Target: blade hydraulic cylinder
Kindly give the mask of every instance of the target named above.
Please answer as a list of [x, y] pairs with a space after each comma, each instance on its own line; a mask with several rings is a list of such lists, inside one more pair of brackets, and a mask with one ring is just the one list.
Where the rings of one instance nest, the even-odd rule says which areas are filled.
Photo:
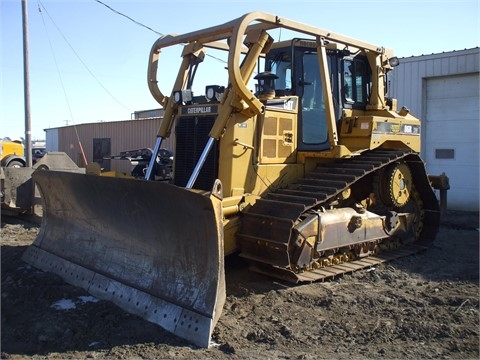
[[155, 165], [157, 156], [161, 146], [163, 138], [161, 137], [157, 137], [154, 149], [152, 153], [152, 157], [151, 158], [146, 172], [145, 177], [146, 180], [150, 180], [152, 179], [152, 175]]

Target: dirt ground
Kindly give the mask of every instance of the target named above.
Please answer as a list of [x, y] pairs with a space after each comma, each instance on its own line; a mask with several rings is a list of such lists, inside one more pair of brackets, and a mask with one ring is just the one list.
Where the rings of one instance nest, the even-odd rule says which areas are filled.
[[106, 301], [100, 301], [82, 290], [66, 284], [57, 276], [39, 271], [21, 261], [21, 256], [38, 232], [36, 224], [2, 216], [1, 246], [1, 357], [7, 359], [89, 359], [113, 358], [118, 359], [230, 359], [399, 359], [479, 359], [479, 213], [449, 212], [445, 215], [436, 242], [425, 252], [323, 282], [305, 285], [291, 286], [248, 271], [245, 263], [237, 257], [228, 258], [226, 267], [227, 299], [223, 312], [214, 332], [212, 346], [208, 349], [196, 348], [156, 326], [126, 312]]

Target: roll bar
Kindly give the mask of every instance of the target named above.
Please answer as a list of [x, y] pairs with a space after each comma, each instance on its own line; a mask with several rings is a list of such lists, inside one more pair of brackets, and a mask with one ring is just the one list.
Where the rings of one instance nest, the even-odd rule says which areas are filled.
[[[181, 35], [167, 35], [160, 38], [154, 43], [150, 51], [147, 76], [149, 89], [152, 95], [165, 111], [162, 123], [158, 131], [154, 152], [146, 174], [146, 179], [150, 179], [157, 152], [161, 145], [163, 139], [169, 136], [179, 107], [173, 100], [172, 92], [181, 90], [186, 86], [189, 67], [193, 59], [196, 63], [203, 61], [207, 47], [228, 51], [228, 74], [230, 83], [218, 107], [218, 115], [209, 135], [212, 141], [220, 138], [233, 111], [237, 111], [249, 116], [253, 116], [264, 112], [264, 104], [246, 87], [260, 55], [268, 52], [273, 42], [266, 30], [283, 28], [314, 37], [317, 44], [320, 68], [324, 73], [322, 77], [329, 127], [329, 138], [332, 145], [336, 145], [338, 140], [335, 128], [335, 118], [327, 71], [325, 46], [329, 41], [362, 50], [366, 53], [373, 71], [380, 76], [374, 76], [372, 96], [369, 107], [373, 109], [379, 109], [385, 106], [383, 96], [383, 82], [377, 80], [390, 68], [388, 60], [392, 52], [384, 48], [322, 29], [262, 12], [251, 12], [226, 23]], [[157, 75], [159, 56], [162, 49], [179, 44], [185, 44], [182, 54], [183, 59], [170, 96], [164, 95], [158, 85]], [[248, 53], [240, 67], [241, 54]], [[194, 173], [188, 185], [193, 185]], [[204, 152], [208, 153], [209, 145]]]
[[[184, 84], [190, 56], [198, 56], [198, 52], [205, 52], [205, 47], [213, 48], [228, 51], [228, 74], [232, 87], [242, 100], [257, 114], [261, 111], [262, 105], [258, 98], [251, 93], [241, 75], [239, 66], [240, 54], [245, 52], [243, 36], [247, 35], [246, 42], [249, 38], [249, 34], [258, 33], [262, 30], [268, 30], [282, 28], [312, 36], [325, 42], [332, 41], [364, 50], [374, 57], [385, 55], [381, 62], [384, 66], [388, 66], [388, 59], [392, 52], [379, 46], [362, 41], [326, 30], [283, 18], [263, 12], [251, 12], [226, 23], [181, 35], [172, 34], [161, 37], [152, 46], [149, 57], [148, 70], [148, 86], [152, 95], [161, 106], [165, 108], [164, 123], [157, 135], [164, 137], [169, 135], [175, 111], [175, 104], [160, 90], [157, 78], [158, 63], [160, 52], [164, 48], [180, 44], [186, 44], [182, 55], [184, 59], [172, 91], [180, 90]], [[219, 41], [224, 40], [230, 41], [228, 45]]]

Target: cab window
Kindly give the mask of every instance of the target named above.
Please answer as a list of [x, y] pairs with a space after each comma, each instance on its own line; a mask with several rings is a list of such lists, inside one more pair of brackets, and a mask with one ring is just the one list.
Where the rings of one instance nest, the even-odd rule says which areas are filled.
[[292, 89], [292, 62], [290, 53], [282, 52], [277, 54], [271, 59], [269, 59], [266, 65], [266, 71], [271, 71], [279, 77], [275, 81], [275, 88], [278, 96], [287, 95], [291, 93]]
[[301, 125], [301, 138], [304, 145], [317, 145], [326, 143], [328, 139], [328, 135], [326, 121], [326, 115], [323, 94], [322, 84], [321, 80], [317, 53], [311, 52], [305, 52], [303, 56], [303, 70], [300, 84], [303, 88], [301, 100], [302, 108], [301, 116], [302, 120]]
[[368, 100], [369, 90], [369, 83], [367, 71], [367, 65], [364, 59], [343, 59], [343, 97], [344, 103], [353, 106], [365, 106]]

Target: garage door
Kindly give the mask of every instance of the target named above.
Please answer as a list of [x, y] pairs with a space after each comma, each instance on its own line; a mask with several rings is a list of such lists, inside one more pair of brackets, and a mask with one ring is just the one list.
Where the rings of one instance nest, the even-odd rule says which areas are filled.
[[438, 175], [445, 171], [450, 180], [450, 189], [448, 193], [448, 208], [458, 210], [479, 211], [479, 116], [480, 111], [479, 100], [479, 74], [467, 74], [467, 75], [430, 78], [426, 80], [426, 110], [423, 145], [422, 150], [423, 156], [427, 163], [428, 172], [433, 175]]

